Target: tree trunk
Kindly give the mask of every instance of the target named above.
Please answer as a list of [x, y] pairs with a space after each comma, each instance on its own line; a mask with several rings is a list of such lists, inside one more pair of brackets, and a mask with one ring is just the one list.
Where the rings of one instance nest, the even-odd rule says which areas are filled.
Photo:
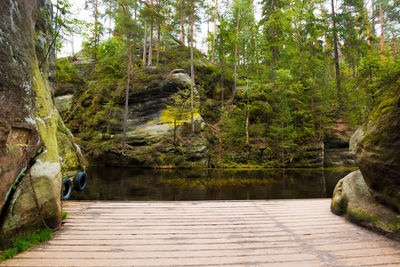
[[152, 52], [153, 30], [153, 23], [151, 20], [150, 24], [149, 43], [149, 47], [148, 60], [148, 64], [146, 65], [151, 66], [152, 66]]
[[375, 27], [375, 0], [372, 0], [371, 4], [372, 6], [372, 33], [375, 37], [376, 32]]
[[247, 88], [246, 92], [247, 96], [247, 100], [246, 115], [246, 144], [249, 144], [249, 118], [250, 114], [249, 101], [249, 94], [248, 89], [249, 91], [248, 82], [248, 77], [247, 79]]
[[[160, 23], [158, 20], [157, 25], [157, 54], [156, 65], [160, 64], [159, 63], [160, 46], [160, 38], [161, 32], [160, 34], [161, 26], [160, 28]], [[158, 0], [157, 5], [157, 10], [158, 14], [160, 12], [161, 4], [161, 0]]]
[[98, 0], [96, 0], [95, 8], [94, 23], [94, 49], [93, 54], [95, 60], [97, 57], [97, 52], [98, 34]]
[[381, 30], [380, 41], [380, 49], [382, 54], [381, 55], [382, 61], [385, 58], [383, 52], [384, 54], [384, 24], [383, 17], [382, 6], [381, 4], [382, 0], [380, 0], [379, 4], [380, 14], [380, 26]]
[[109, 38], [111, 38], [111, 30], [112, 32], [111, 26], [112, 16], [111, 12], [113, 11], [111, 11], [112, 7], [112, 0], [110, 0], [109, 9]]
[[126, 139], [127, 121], [128, 114], [129, 96], [130, 83], [131, 67], [131, 46], [129, 43], [128, 56], [128, 61], [127, 80], [126, 90], [125, 99], [124, 120], [123, 125], [123, 137], [122, 150], [122, 154], [126, 153], [125, 152]]
[[248, 146], [249, 142], [249, 114], [250, 116], [249, 108], [247, 108], [246, 115], [246, 143]]
[[180, 14], [181, 16], [181, 29], [180, 40], [185, 46], [185, 36], [184, 19], [184, 0], [181, 0]]
[[341, 111], [343, 107], [342, 97], [341, 94], [340, 75], [339, 62], [338, 43], [337, 33], [336, 24], [336, 19], [334, 5], [334, 0], [331, 0], [332, 14], [333, 33], [334, 45], [335, 68], [336, 74], [336, 80], [337, 94], [339, 105], [339, 110]]
[[224, 67], [222, 67], [221, 87], [221, 110], [223, 110], [225, 106], [224, 105]]
[[283, 119], [282, 117], [281, 126], [281, 151], [282, 167], [286, 166], [285, 165], [284, 148], [284, 124]]
[[143, 56], [143, 67], [147, 66], [146, 65], [147, 51], [147, 21], [146, 19], [144, 26], [144, 39]]
[[194, 58], [193, 53], [194, 33], [194, 0], [191, 0], [191, 39], [190, 48], [191, 68], [191, 115], [192, 133], [196, 132], [195, 131], [194, 124], [194, 82], [195, 84], [194, 77]]
[[231, 105], [233, 105], [236, 92], [237, 88], [237, 63], [238, 45], [238, 39], [239, 29], [239, 25], [240, 9], [238, 12], [237, 19], [236, 36], [237, 41], [236, 39], [235, 51], [234, 68], [234, 89], [232, 94], [232, 98]]
[[214, 31], [213, 35], [212, 52], [212, 64], [216, 63], [215, 62], [215, 51], [216, 35], [217, 24], [218, 8], [218, 0], [215, 0], [215, 6], [214, 23]]
[[[311, 104], [312, 120], [312, 127], [314, 133], [315, 130], [315, 94], [314, 83], [311, 87]], [[315, 73], [314, 75], [314, 81], [315, 79]]]
[[72, 55], [70, 56], [73, 56], [75, 54], [74, 49], [74, 34], [71, 30], [70, 34], [71, 32], [71, 49]]
[[[150, 26], [150, 34], [149, 47], [148, 62], [148, 66], [152, 66], [152, 55], [153, 48], [152, 50], [153, 42], [153, 27], [154, 29], [153, 17], [151, 17]], [[153, 0], [151, 0], [150, 5], [152, 9], [153, 7]]]
[[160, 36], [161, 38], [160, 34], [161, 36], [160, 29], [160, 25], [158, 22], [157, 29], [157, 54], [156, 65], [160, 64], [159, 63], [160, 49]]

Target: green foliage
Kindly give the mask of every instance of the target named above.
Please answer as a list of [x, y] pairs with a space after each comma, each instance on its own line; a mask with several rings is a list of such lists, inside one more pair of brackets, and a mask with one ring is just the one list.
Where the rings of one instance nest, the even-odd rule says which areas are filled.
[[12, 245], [8, 249], [3, 252], [0, 258], [0, 262], [9, 259], [13, 258], [15, 254], [19, 253], [23, 251], [28, 250], [31, 246], [40, 244], [52, 238], [53, 234], [53, 232], [47, 229], [43, 229], [45, 230], [37, 230], [32, 233], [21, 238], [15, 238], [12, 243]]
[[79, 76], [77, 70], [74, 66], [70, 64], [70, 59], [68, 58], [58, 58], [56, 61], [56, 81], [65, 83], [72, 82], [76, 81]]
[[125, 70], [121, 64], [121, 58], [123, 54], [125, 47], [123, 41], [120, 37], [115, 37], [108, 39], [100, 44], [97, 50], [97, 61], [96, 72], [104, 77], [109, 78], [121, 78]]
[[62, 220], [66, 219], [68, 216], [68, 212], [63, 211], [62, 214]]
[[231, 113], [224, 113], [221, 119], [222, 123], [221, 124], [221, 128], [223, 132], [222, 138], [224, 146], [228, 149], [231, 147], [239, 147], [245, 145], [246, 141], [245, 124], [246, 126], [245, 118], [243, 115], [243, 110], [239, 108], [234, 108]]
[[[337, 27], [332, 29], [332, 18], [320, 0], [294, 1], [280, 0], [262, 0], [262, 20], [256, 21], [257, 2], [250, 0], [235, 0], [219, 9], [215, 47], [216, 63], [211, 65], [200, 51], [195, 50], [195, 80], [198, 93], [198, 110], [206, 124], [210, 158], [226, 165], [263, 165], [286, 166], [295, 160], [296, 153], [303, 153], [308, 145], [324, 142], [325, 136], [340, 118], [356, 127], [380, 114], [369, 114], [377, 98], [385, 98], [379, 113], [386, 112], [398, 98], [393, 91], [398, 78], [398, 42], [395, 36], [399, 29], [397, 21], [399, 4], [385, 1], [386, 18], [385, 29], [390, 34], [385, 37], [384, 61], [377, 47], [377, 40], [371, 24], [370, 12], [363, 1], [345, 1], [340, 5], [335, 18]], [[86, 85], [77, 95], [76, 108], [69, 125], [80, 139], [97, 154], [117, 146], [113, 137], [120, 134], [127, 76], [128, 50], [132, 55], [132, 71], [129, 100], [137, 105], [146, 99], [148, 92], [157, 87], [163, 88], [159, 94], [163, 94], [170, 90], [170, 72], [175, 69], [181, 69], [190, 74], [189, 47], [174, 39], [185, 34], [185, 43], [189, 38], [190, 0], [156, 2], [153, 6], [130, 0], [105, 1], [108, 16], [114, 20], [113, 36], [100, 43], [95, 43], [91, 35], [83, 51], [87, 55], [96, 54], [92, 71], [86, 78]], [[184, 155], [185, 151], [176, 140], [188, 134], [184, 121], [190, 118], [189, 91], [179, 86], [178, 94], [172, 94], [163, 118], [171, 125], [176, 121], [180, 131], [174, 143], [177, 154]], [[159, 65], [141, 68], [143, 48], [145, 22], [160, 27]], [[337, 33], [341, 55], [340, 62], [341, 102], [336, 87], [333, 54], [333, 33]], [[67, 60], [57, 62], [57, 81], [73, 81], [78, 74]], [[234, 87], [234, 69], [236, 65], [237, 91], [233, 104], [229, 101]], [[204, 7], [200, 1], [195, 1], [195, 21], [199, 22], [200, 9]], [[213, 21], [213, 7], [207, 6], [208, 20]], [[101, 25], [89, 25], [101, 35]], [[159, 157], [159, 165], [173, 159]], [[173, 166], [183, 165], [178, 158]], [[147, 146], [152, 148], [157, 142], [150, 142]], [[208, 42], [214, 34], [208, 33]]]

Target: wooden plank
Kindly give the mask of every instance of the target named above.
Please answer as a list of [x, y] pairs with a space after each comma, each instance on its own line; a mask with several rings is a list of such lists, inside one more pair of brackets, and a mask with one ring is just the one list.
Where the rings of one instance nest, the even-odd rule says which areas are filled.
[[353, 266], [390, 264], [394, 266], [400, 266], [400, 245], [396, 242], [349, 223], [342, 218], [329, 213], [330, 199], [308, 199], [310, 200], [230, 201], [136, 202], [123, 201], [113, 202], [102, 201], [86, 202], [64, 202], [64, 210], [69, 212], [69, 218], [64, 221], [64, 226], [53, 239], [17, 256], [15, 259], [0, 263], [0, 266], [100, 266], [139, 266], [143, 265], [160, 266], [226, 266]]

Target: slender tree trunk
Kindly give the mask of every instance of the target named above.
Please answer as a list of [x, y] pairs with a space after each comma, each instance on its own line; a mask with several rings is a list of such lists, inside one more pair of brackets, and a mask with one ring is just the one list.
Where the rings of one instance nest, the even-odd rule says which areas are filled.
[[[315, 123], [315, 92], [314, 85], [312, 85], [311, 88], [311, 103], [312, 119], [312, 127], [314, 133], [315, 127], [314, 128]], [[314, 81], [315, 79], [315, 73], [314, 75]]]
[[160, 40], [161, 36], [159, 35], [161, 35], [160, 30], [161, 26], [160, 28], [160, 24], [158, 24], [157, 27], [157, 57], [156, 62], [157, 66], [159, 64], [160, 50]]
[[246, 117], [246, 144], [249, 144], [249, 118], [250, 112], [248, 107], [247, 106]]
[[223, 65], [222, 68], [221, 87], [221, 110], [223, 110], [225, 106], [224, 105], [224, 65], [222, 64]]
[[234, 89], [232, 94], [232, 98], [231, 105], [233, 105], [236, 92], [237, 88], [237, 64], [238, 46], [238, 42], [239, 28], [239, 24], [240, 10], [239, 8], [237, 18], [236, 35], [235, 55], [234, 64]]
[[144, 26], [144, 39], [143, 56], [143, 67], [147, 66], [146, 65], [147, 51], [147, 21], [146, 19]]
[[152, 43], [153, 45], [153, 23], [151, 20], [150, 24], [149, 41], [149, 45], [148, 60], [148, 64], [146, 65], [151, 66], [152, 66], [153, 47]]
[[193, 54], [194, 34], [194, 0], [191, 0], [191, 26], [190, 24], [191, 30], [190, 28], [191, 34], [190, 52], [191, 64], [191, 116], [192, 132], [194, 135], [195, 130], [194, 123], [194, 86], [195, 82], [194, 77], [194, 58]]
[[75, 53], [74, 52], [74, 34], [71, 30], [70, 34], [71, 32], [71, 47], [72, 57]]
[[371, 1], [372, 9], [372, 33], [375, 37], [376, 34], [375, 25], [375, 0], [373, 0]]
[[285, 165], [284, 148], [284, 124], [283, 119], [282, 117], [281, 126], [281, 151], [282, 167], [286, 166]]
[[[168, 36], [169, 34], [168, 29], [169, 29], [170, 13], [171, 12], [168, 12], [168, 16], [165, 29], [165, 35], [163, 36]], [[163, 49], [164, 53], [166, 51], [166, 47], [167, 43], [166, 42], [166, 38], [163, 38]]]
[[[148, 66], [152, 66], [153, 44], [153, 27], [154, 29], [153, 17], [151, 17], [150, 26], [150, 31], [149, 36], [150, 34], [149, 45], [148, 62]], [[153, 0], [151, 0], [150, 3], [151, 8], [153, 8]]]
[[210, 60], [211, 55], [210, 54], [211, 48], [212, 50], [211, 46], [213, 44], [209, 41], [210, 29], [210, 18], [211, 16], [208, 9], [207, 12], [207, 38], [206, 36], [207, 43], [207, 47], [208, 59]]
[[212, 52], [212, 62], [214, 65], [215, 61], [215, 51], [216, 35], [217, 24], [218, 10], [218, 0], [215, 0], [215, 6], [214, 23], [214, 31], [213, 35]]
[[339, 62], [338, 43], [337, 33], [336, 24], [336, 19], [334, 5], [334, 0], [331, 0], [332, 14], [333, 33], [334, 45], [335, 68], [336, 74], [336, 80], [337, 94], [339, 105], [340, 112], [342, 110], [343, 106], [342, 98], [341, 94], [340, 75]]
[[[160, 47], [160, 40], [161, 34], [160, 29], [161, 31], [160, 23], [158, 20], [157, 25], [157, 54], [156, 65], [160, 64], [159, 63]], [[157, 10], [158, 14], [160, 12], [161, 4], [161, 0], [158, 0], [157, 3]]]
[[122, 154], [126, 153], [125, 152], [126, 140], [127, 120], [128, 115], [129, 95], [130, 84], [131, 66], [131, 46], [129, 43], [128, 56], [128, 61], [127, 80], [126, 90], [125, 99], [124, 120], [123, 125], [123, 137], [122, 150]]
[[383, 0], [379, 0], [380, 17], [380, 26], [381, 30], [380, 41], [380, 49], [382, 54], [381, 55], [382, 61], [385, 58], [383, 52], [384, 54], [384, 23], [383, 19], [382, 4], [381, 5], [382, 1]]
[[249, 118], [250, 114], [249, 101], [249, 94], [248, 89], [249, 91], [248, 82], [248, 77], [247, 80], [247, 88], [246, 92], [247, 98], [246, 117], [246, 144], [249, 144]]
[[95, 5], [94, 23], [94, 47], [93, 56], [95, 60], [97, 58], [97, 54], [98, 36], [98, 0], [96, 0]]
[[[273, 76], [275, 79], [275, 72], [277, 60], [277, 52], [278, 54], [277, 48], [276, 46], [272, 46], [273, 62]], [[275, 30], [272, 30], [272, 35], [274, 40], [276, 38], [276, 34]], [[272, 10], [275, 10], [275, 1], [272, 1]]]
[[111, 12], [112, 6], [112, 0], [108, 0], [110, 1], [109, 6], [109, 38], [111, 38], [111, 30], [112, 32], [111, 26], [112, 16]]
[[180, 40], [184, 45], [185, 43], [185, 36], [184, 19], [184, 0], [181, 0], [180, 12], [181, 18], [181, 29]]

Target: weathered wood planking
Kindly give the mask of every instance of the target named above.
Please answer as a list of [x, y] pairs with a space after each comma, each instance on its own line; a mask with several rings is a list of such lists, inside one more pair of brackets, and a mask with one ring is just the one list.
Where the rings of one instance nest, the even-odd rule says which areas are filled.
[[1, 263], [0, 266], [167, 266], [308, 266], [400, 266], [400, 244], [362, 228], [346, 222], [343, 218], [334, 215], [329, 211], [330, 199], [311, 199], [307, 200], [226, 201], [170, 202], [64, 202], [64, 208], [69, 214], [64, 226], [51, 241], [18, 255], [14, 259]]

